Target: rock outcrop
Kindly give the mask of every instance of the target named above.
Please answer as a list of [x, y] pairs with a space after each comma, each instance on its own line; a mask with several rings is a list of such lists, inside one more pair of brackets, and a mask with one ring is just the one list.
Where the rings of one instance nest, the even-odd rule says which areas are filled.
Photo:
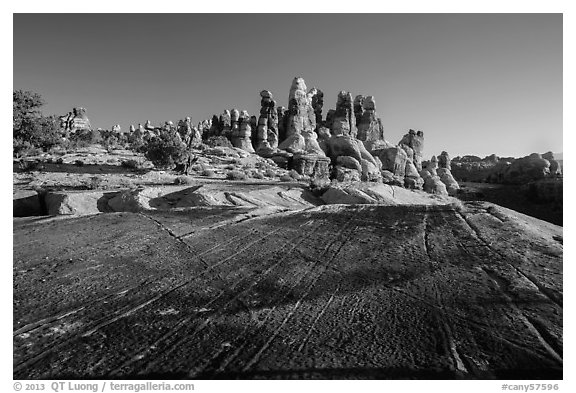
[[293, 80], [289, 96], [289, 103], [286, 122], [286, 138], [278, 147], [283, 150], [293, 153], [301, 153], [305, 152], [306, 145], [302, 131], [307, 132], [314, 131], [316, 127], [316, 117], [312, 104], [311, 96], [308, 95], [306, 85], [304, 79], [298, 77]]
[[251, 136], [252, 136], [251, 119], [250, 115], [247, 111], [243, 110], [239, 115], [237, 123], [237, 126], [232, 128], [231, 142], [233, 146], [241, 149], [246, 151], [250, 153], [254, 153], [255, 151], [252, 145]]
[[257, 143], [256, 152], [265, 157], [270, 156], [277, 150], [279, 138], [278, 133], [278, 114], [276, 108], [276, 103], [271, 92], [267, 90], [260, 91], [261, 101], [261, 105], [260, 116], [258, 120], [257, 131]]
[[384, 141], [384, 131], [381, 119], [377, 117], [375, 100], [373, 96], [357, 96], [354, 103], [357, 122], [357, 138], [365, 143], [365, 145], [371, 146], [374, 141]]
[[410, 128], [408, 134], [404, 135], [399, 144], [407, 146], [412, 149], [412, 156], [411, 158], [418, 171], [422, 171], [422, 165], [424, 142], [424, 135], [422, 131], [417, 132]]
[[79, 131], [87, 131], [92, 129], [90, 122], [86, 114], [86, 109], [81, 107], [75, 107], [72, 112], [70, 112], [66, 115], [59, 117], [61, 130], [67, 133], [75, 133]]
[[231, 114], [230, 110], [226, 109], [220, 116], [218, 126], [218, 135], [229, 136], [230, 134], [232, 125]]
[[[454, 178], [451, 172], [451, 168], [450, 164], [451, 160], [449, 154], [444, 151], [437, 158], [433, 156], [429, 164], [420, 172], [429, 172], [435, 182], [437, 181], [436, 177], [438, 177], [445, 186], [447, 193], [452, 196], [456, 195], [460, 187], [458, 183]], [[437, 187], [436, 185], [432, 186], [430, 181], [425, 179], [425, 187]], [[427, 181], [428, 186], [426, 186]]]
[[336, 109], [333, 113], [331, 121], [331, 131], [333, 135], [341, 136], [348, 136], [354, 138], [356, 138], [357, 133], [356, 120], [354, 112], [353, 101], [351, 93], [342, 90], [337, 97]]

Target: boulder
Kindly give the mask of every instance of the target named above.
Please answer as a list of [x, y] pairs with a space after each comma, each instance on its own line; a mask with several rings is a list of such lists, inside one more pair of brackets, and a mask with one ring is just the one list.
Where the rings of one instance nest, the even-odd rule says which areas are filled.
[[357, 182], [361, 181], [361, 171], [354, 169], [347, 168], [340, 165], [336, 165], [333, 170], [332, 178], [333, 178], [340, 182]]
[[108, 205], [111, 210], [115, 212], [139, 212], [153, 209], [150, 205], [151, 199], [160, 197], [162, 194], [162, 189], [153, 187], [151, 188], [141, 188], [122, 191], [112, 198], [108, 200]]
[[374, 151], [386, 149], [390, 148], [395, 147], [393, 144], [385, 140], [370, 140], [366, 141], [362, 141], [362, 142], [365, 147], [367, 151], [374, 155]]
[[383, 183], [385, 184], [399, 186], [403, 187], [404, 185], [404, 181], [403, 177], [402, 179], [395, 175], [391, 172], [388, 170], [381, 170], [382, 180]]
[[438, 167], [441, 168], [446, 168], [451, 169], [451, 161], [450, 157], [448, 153], [444, 151], [442, 151], [442, 152], [438, 157]]
[[70, 112], [66, 115], [59, 117], [60, 123], [60, 127], [64, 132], [69, 133], [75, 133], [79, 131], [88, 131], [92, 129], [90, 122], [86, 114], [86, 109], [81, 107], [75, 107], [72, 112]]
[[356, 141], [353, 137], [344, 135], [334, 135], [329, 139], [328, 144], [329, 154], [334, 162], [339, 156], [350, 156], [354, 158], [359, 162], [361, 161], [362, 157], [360, 150]]
[[330, 159], [324, 156], [324, 157], [314, 154], [294, 154], [292, 162], [292, 169], [296, 170], [299, 174], [308, 176], [313, 179], [318, 179], [329, 180], [329, 171]]
[[423, 188], [424, 180], [420, 177], [414, 178], [416, 177], [405, 177], [404, 180], [404, 187], [408, 189], [420, 190]]
[[81, 215], [94, 214], [107, 211], [111, 211], [107, 207], [108, 200], [114, 193], [99, 191], [49, 191], [45, 197], [45, 202], [48, 215]]
[[301, 132], [298, 133], [294, 133], [288, 136], [278, 147], [280, 150], [284, 150], [291, 153], [306, 153], [306, 142]]
[[382, 175], [378, 167], [371, 162], [365, 159], [361, 160], [362, 171], [361, 180], [371, 182], [377, 182], [382, 180]]
[[360, 162], [355, 158], [351, 156], [338, 156], [336, 160], [336, 164], [341, 166], [345, 168], [354, 169], [360, 172], [362, 172], [362, 166]]
[[38, 216], [43, 214], [40, 198], [38, 193], [34, 190], [13, 190], [13, 217], [17, 217]]
[[424, 181], [423, 188], [427, 193], [447, 196], [448, 194], [445, 184], [441, 180], [439, 176], [432, 175], [429, 171], [422, 171], [422, 176]]
[[326, 157], [324, 150], [320, 146], [318, 142], [318, 136], [315, 131], [302, 131], [301, 135], [304, 139], [305, 145], [304, 151], [308, 154], [314, 154], [318, 155], [322, 157]]
[[405, 177], [406, 165], [408, 158], [407, 154], [402, 148], [398, 147], [391, 148], [374, 151], [375, 155], [379, 158], [382, 163], [382, 169], [392, 172], [395, 177], [402, 179]]
[[411, 189], [422, 189], [424, 182], [417, 170], [414, 164], [411, 160], [407, 160], [405, 170], [404, 187]]
[[355, 141], [356, 145], [357, 146], [361, 156], [361, 158], [366, 160], [372, 163], [373, 165], [378, 166], [378, 164], [374, 157], [365, 147], [362, 141], [360, 141], [356, 139]]
[[348, 184], [332, 184], [328, 189], [320, 198], [327, 204], [360, 204], [397, 205], [453, 205], [458, 202], [452, 198], [447, 196], [441, 197], [437, 195], [432, 196], [420, 191], [407, 190], [401, 187], [378, 183], [350, 183]]
[[452, 196], [456, 195], [460, 188], [458, 183], [452, 175], [450, 170], [446, 168], [439, 168], [437, 171], [438, 176], [439, 176], [441, 181], [445, 184], [448, 194]]
[[415, 131], [410, 129], [408, 133], [404, 135], [399, 144], [408, 146], [412, 151], [411, 158], [418, 171], [422, 170], [423, 151], [424, 145], [424, 135], [422, 131]]

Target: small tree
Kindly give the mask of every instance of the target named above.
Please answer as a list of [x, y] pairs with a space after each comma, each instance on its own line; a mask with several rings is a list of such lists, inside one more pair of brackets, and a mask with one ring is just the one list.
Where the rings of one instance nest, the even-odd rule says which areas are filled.
[[186, 145], [177, 134], [176, 130], [166, 130], [161, 132], [159, 136], [151, 139], [144, 147], [145, 151], [144, 150], [145, 157], [153, 163], [157, 168], [166, 169], [173, 169], [175, 166], [184, 164], [187, 160], [189, 156], [189, 152]]
[[13, 144], [14, 154], [18, 155], [24, 152], [31, 147], [35, 148], [48, 149], [60, 143], [62, 139], [60, 133], [58, 119], [54, 116], [44, 117], [41, 113], [40, 108], [45, 104], [42, 98], [39, 94], [29, 91], [17, 90], [13, 92]]

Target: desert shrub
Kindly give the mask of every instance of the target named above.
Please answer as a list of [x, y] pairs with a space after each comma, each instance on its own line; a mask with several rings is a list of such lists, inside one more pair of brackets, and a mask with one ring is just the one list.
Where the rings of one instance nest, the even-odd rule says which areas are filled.
[[295, 180], [300, 180], [301, 176], [296, 170], [293, 169], [287, 174]]
[[195, 164], [191, 166], [191, 170], [195, 172], [199, 172], [203, 171], [204, 167], [200, 164]]
[[205, 144], [209, 146], [210, 148], [218, 146], [233, 148], [233, 146], [231, 142], [224, 136], [212, 136], [205, 141]]
[[162, 131], [159, 136], [150, 140], [144, 147], [144, 151], [145, 157], [153, 163], [158, 169], [171, 169], [178, 165], [184, 164], [187, 160], [190, 154], [187, 149], [187, 147], [180, 139], [176, 137], [176, 132], [171, 130], [172, 131]]
[[140, 164], [138, 161], [131, 159], [127, 160], [122, 161], [121, 166], [125, 168], [134, 169], [138, 169], [140, 168]]
[[215, 175], [215, 173], [213, 169], [209, 168], [204, 168], [202, 172], [202, 176], [210, 177], [214, 177]]
[[331, 184], [330, 180], [325, 178], [312, 178], [309, 184], [309, 188], [315, 196], [319, 196], [323, 194], [327, 191]]
[[256, 172], [255, 170], [251, 172], [251, 177], [257, 179], [263, 179], [264, 177], [264, 176], [261, 172], [257, 171]]
[[76, 143], [78, 147], [84, 147], [102, 142], [102, 137], [99, 130], [79, 130], [70, 136], [70, 140]]
[[93, 190], [102, 188], [103, 179], [97, 176], [92, 176], [89, 181], [85, 185], [87, 189]]
[[40, 162], [38, 161], [28, 161], [20, 160], [19, 164], [18, 165], [19, 169], [25, 172], [29, 172], [37, 170], [40, 168]]
[[128, 136], [127, 139], [126, 143], [128, 144], [128, 148], [133, 151], [138, 152], [144, 152], [146, 149], [146, 144], [147, 144], [139, 130], [136, 130], [136, 131]]
[[196, 181], [192, 178], [187, 176], [179, 176], [175, 178], [174, 183], [174, 184], [179, 185], [188, 185], [196, 183], [194, 182]]
[[114, 135], [110, 135], [108, 136], [102, 137], [102, 141], [101, 142], [102, 146], [110, 152], [110, 151], [119, 147], [120, 147], [119, 139]]
[[29, 142], [21, 139], [13, 139], [13, 153], [14, 157], [18, 158], [23, 157], [36, 155], [40, 154], [41, 150], [33, 145]]
[[238, 170], [235, 170], [231, 171], [226, 174], [226, 178], [230, 180], [245, 180], [247, 177], [246, 173], [243, 172]]

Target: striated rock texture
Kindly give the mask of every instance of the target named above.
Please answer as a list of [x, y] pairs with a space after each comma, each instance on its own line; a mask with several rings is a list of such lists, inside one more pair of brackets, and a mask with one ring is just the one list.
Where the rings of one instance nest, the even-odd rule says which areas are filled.
[[[14, 220], [13, 231], [13, 379], [96, 379], [113, 372], [117, 379], [129, 379], [137, 375], [166, 375], [182, 369], [190, 379], [265, 378], [387, 378], [428, 379], [432, 378], [563, 379], [563, 261], [562, 228], [486, 203], [464, 203], [462, 207], [431, 203], [440, 198], [385, 185], [340, 186], [324, 198], [325, 203], [349, 203], [361, 205], [294, 205], [291, 212], [268, 211], [266, 215], [246, 206], [199, 207], [193, 212], [147, 212], [93, 215], [66, 220]], [[304, 190], [287, 187], [270, 191], [262, 202], [279, 200], [284, 193], [286, 205]], [[247, 195], [234, 187], [218, 191], [223, 202]], [[361, 359], [370, 359], [369, 367], [358, 367]]]
[[72, 112], [70, 112], [66, 115], [59, 117], [60, 123], [60, 128], [64, 131], [68, 133], [75, 133], [78, 131], [86, 131], [92, 129], [90, 122], [86, 114], [86, 109], [81, 107], [75, 107]]

